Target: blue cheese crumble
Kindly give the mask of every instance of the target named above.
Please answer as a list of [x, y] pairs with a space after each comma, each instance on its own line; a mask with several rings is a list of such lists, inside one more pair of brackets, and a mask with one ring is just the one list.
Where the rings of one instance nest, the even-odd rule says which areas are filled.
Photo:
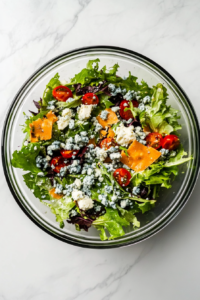
[[145, 96], [142, 100], [143, 103], [146, 104], [151, 102], [151, 100], [150, 96]]
[[132, 189], [132, 193], [135, 195], [138, 195], [139, 194], [141, 190], [140, 191], [140, 187], [135, 187]]
[[100, 115], [101, 119], [103, 120], [107, 120], [109, 112], [105, 110], [103, 110]]
[[140, 103], [138, 107], [138, 109], [140, 109], [142, 111], [146, 110], [145, 105], [142, 103]]
[[52, 144], [47, 147], [47, 154], [51, 156], [53, 155], [53, 151], [60, 150], [60, 143], [61, 145], [60, 141], [54, 141]]

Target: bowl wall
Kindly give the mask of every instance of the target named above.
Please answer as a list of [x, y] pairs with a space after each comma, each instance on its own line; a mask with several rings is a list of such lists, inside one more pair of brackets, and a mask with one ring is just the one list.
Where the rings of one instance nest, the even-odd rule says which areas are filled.
[[[16, 96], [9, 110], [5, 123], [2, 144], [2, 150], [4, 170], [10, 188], [15, 198], [21, 207], [32, 220], [43, 229], [54, 236], [66, 242], [85, 247], [98, 248], [106, 248], [123, 246], [138, 242], [152, 235], [170, 222], [183, 206], [188, 198], [194, 186], [197, 177], [199, 166], [199, 129], [197, 119], [190, 102], [184, 92], [170, 75], [158, 65], [145, 57], [131, 51], [119, 48], [102, 47], [93, 47], [75, 50], [60, 56], [51, 61], [38, 70], [24, 85]], [[117, 62], [120, 66], [118, 74], [121, 76], [128, 76], [129, 70], [135, 76], [137, 76], [139, 81], [144, 80], [151, 86], [161, 83], [167, 88], [169, 96], [169, 104], [180, 111], [182, 130], [180, 131], [182, 144], [189, 155], [193, 155], [193, 160], [180, 166], [180, 171], [178, 176], [174, 181], [171, 189], [162, 189], [160, 196], [154, 209], [138, 217], [141, 222], [141, 228], [135, 231], [130, 227], [125, 229], [126, 235], [113, 241], [100, 241], [98, 233], [95, 228], [90, 228], [88, 233], [83, 231], [79, 232], [75, 230], [74, 225], [66, 223], [64, 229], [60, 229], [58, 224], [55, 220], [55, 216], [51, 213], [49, 209], [40, 202], [25, 185], [22, 175], [24, 172], [19, 169], [15, 169], [10, 165], [10, 161], [12, 154], [16, 149], [20, 149], [24, 136], [21, 125], [24, 123], [24, 111], [27, 115], [29, 110], [35, 110], [33, 100], [38, 101], [42, 96], [46, 85], [51, 78], [58, 72], [61, 80], [68, 80], [85, 67], [89, 59], [95, 59], [100, 58], [100, 67], [106, 66], [110, 67]]]

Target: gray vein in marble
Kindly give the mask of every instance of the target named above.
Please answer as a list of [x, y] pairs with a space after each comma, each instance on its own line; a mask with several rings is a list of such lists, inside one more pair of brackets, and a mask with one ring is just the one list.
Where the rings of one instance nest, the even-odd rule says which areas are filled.
[[[80, 6], [79, 10], [77, 12], [70, 21], [71, 25], [69, 29], [62, 34], [59, 34], [59, 32], [56, 27], [55, 30], [56, 31], [50, 31], [50, 33], [48, 32], [49, 28], [49, 26], [45, 32], [40, 32], [43, 34], [41, 35], [40, 35], [39, 31], [37, 36], [36, 34], [36, 37], [30, 39], [29, 42], [34, 42], [34, 41], [38, 42], [45, 38], [49, 36], [55, 36], [53, 48], [49, 49], [45, 56], [49, 53], [54, 49], [54, 47], [57, 47], [62, 40], [75, 25], [77, 23], [79, 16], [89, 4], [92, 1], [90, 0], [78, 0], [78, 2]], [[15, 49], [13, 51], [11, 50], [11, 53], [5, 55], [4, 57], [0, 58], [0, 64], [3, 60], [7, 59], [14, 54], [15, 54], [28, 45], [27, 44], [27, 43], [22, 44], [22, 46], [17, 48], [15, 48], [15, 46], [14, 42], [12, 40], [13, 37], [12, 34], [8, 34], [8, 37], [11, 45], [11, 49]], [[60, 26], [65, 26], [66, 22], [70, 22], [68, 20], [60, 24]], [[53, 10], [54, 2], [50, 2], [52, 6], [52, 8]], [[38, 64], [40, 64], [40, 60], [39, 59]], [[0, 32], [1, 34], [1, 30]]]
[[[123, 278], [130, 273], [133, 268], [151, 252], [155, 244], [151, 243], [150, 246], [146, 247], [145, 246], [132, 265], [131, 263], [121, 269], [116, 273], [115, 274], [111, 273], [102, 281], [90, 288], [86, 289], [82, 292], [73, 297], [69, 297], [68, 300], [79, 300], [79, 296], [81, 300], [82, 299], [84, 299], [81, 297], [86, 297], [90, 294], [89, 293], [99, 288], [101, 289], [110, 287], [113, 283], [117, 281], [118, 283], [118, 287], [119, 287], [121, 279]], [[101, 299], [104, 300], [109, 300], [110, 298], [111, 295], [112, 297], [115, 293], [116, 295], [117, 290], [113, 290], [115, 291], [110, 292], [105, 296]]]
[[[79, 16], [89, 4], [92, 0], [79, 0], [78, 3], [80, 4], [80, 8], [74, 16], [72, 20], [71, 21], [70, 20], [71, 24], [70, 28], [63, 33], [64, 34], [59, 34], [59, 32], [57, 30], [52, 32], [52, 30], [49, 35], [52, 37], [54, 37], [54, 44], [48, 50], [38, 61], [37, 65], [40, 66], [42, 61], [44, 61], [44, 57], [48, 57], [51, 52], [57, 47], [59, 47], [59, 45], [63, 40], [63, 38], [67, 36], [67, 35], [75, 26], [78, 21], [79, 17]], [[66, 24], [64, 23], [60, 25], [63, 26]], [[44, 36], [40, 37], [43, 38], [43, 37]], [[77, 36], [76, 38], [78, 38]]]

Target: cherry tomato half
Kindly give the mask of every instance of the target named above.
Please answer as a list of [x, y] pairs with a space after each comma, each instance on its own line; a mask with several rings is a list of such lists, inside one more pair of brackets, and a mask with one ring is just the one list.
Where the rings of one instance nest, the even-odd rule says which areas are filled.
[[103, 149], [107, 150], [113, 146], [113, 147], [117, 145], [117, 144], [114, 140], [113, 138], [107, 138], [103, 139], [100, 143], [100, 148], [105, 148]]
[[68, 98], [73, 97], [73, 95], [71, 91], [68, 87], [60, 85], [60, 86], [57, 87], [53, 89], [52, 93], [53, 97], [59, 101], [66, 102]]
[[54, 168], [52, 168], [54, 172], [59, 173], [61, 168], [62, 168], [68, 165], [69, 164], [64, 163], [64, 158], [61, 156], [57, 156], [59, 157], [55, 157], [51, 160], [50, 164], [52, 166], [53, 164]]
[[86, 105], [94, 105], [99, 103], [99, 100], [97, 96], [93, 93], [86, 93], [82, 98], [82, 103]]
[[[130, 108], [130, 101], [126, 100], [123, 100], [120, 104], [120, 114], [121, 118], [125, 119], [126, 120], [130, 120], [128, 119], [133, 118], [133, 115], [131, 111], [129, 110], [125, 111], [124, 112], [125, 108]], [[139, 105], [138, 101], [134, 100], [131, 101], [134, 107], [138, 107]]]
[[121, 168], [117, 169], [116, 169], [114, 173], [113, 174], [113, 175], [115, 179], [120, 185], [121, 186], [127, 186], [130, 182], [131, 178], [131, 174], [130, 173], [127, 169]]
[[161, 134], [156, 132], [151, 132], [153, 133], [149, 133], [146, 137], [147, 146], [149, 146], [155, 149], [157, 149], [161, 147], [162, 146], [162, 142], [163, 138]]
[[177, 149], [180, 144], [180, 142], [179, 138], [175, 135], [168, 135], [164, 137], [162, 141], [162, 147], [169, 150], [173, 150]]
[[63, 158], [67, 159], [73, 157], [71, 156], [76, 156], [78, 154], [79, 150], [61, 150], [60, 152]]

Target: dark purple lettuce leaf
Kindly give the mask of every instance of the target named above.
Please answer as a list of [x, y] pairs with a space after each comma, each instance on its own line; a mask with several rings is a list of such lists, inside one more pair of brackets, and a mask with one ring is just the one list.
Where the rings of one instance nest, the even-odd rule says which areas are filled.
[[101, 210], [97, 212], [96, 212], [94, 208], [90, 209], [91, 210], [84, 211], [79, 209], [81, 216], [77, 216], [71, 217], [71, 218], [66, 221], [71, 224], [75, 224], [79, 226], [79, 228], [84, 230], [87, 231], [88, 231], [88, 228], [91, 227], [92, 224], [94, 220], [95, 220], [100, 216], [106, 213], [105, 207], [98, 203], [98, 205], [101, 205]]
[[47, 176], [50, 176], [55, 175], [55, 172], [51, 169], [50, 168], [47, 172]]
[[79, 216], [76, 216], [72, 217], [66, 221], [70, 224], [76, 224], [78, 225], [80, 229], [82, 229], [86, 231], [89, 231], [87, 230], [91, 227], [93, 220], [89, 219], [84, 219], [83, 217]]
[[131, 123], [126, 125], [129, 126], [133, 125], [135, 127], [140, 126], [141, 128], [141, 124], [139, 118], [139, 117], [135, 117]]
[[94, 208], [93, 208], [84, 212], [85, 211], [81, 211], [81, 214], [94, 221], [95, 220], [100, 216], [104, 215], [106, 212], [105, 207], [101, 205], [99, 203], [97, 204], [101, 206], [101, 210], [97, 212], [97, 210], [96, 212]]
[[38, 110], [38, 112], [34, 112], [29, 110], [29, 112], [31, 112], [34, 116], [38, 114], [39, 113], [42, 106], [42, 100], [40, 97], [40, 100], [38, 102], [34, 100], [33, 101], [34, 104]]
[[121, 102], [123, 99], [123, 95], [120, 93], [119, 93], [115, 96], [111, 96], [109, 99], [110, 101], [114, 103], [113, 107], [114, 106], [119, 106]]
[[41, 107], [40, 102], [41, 101], [36, 102], [38, 101], [33, 100], [33, 102], [37, 109], [40, 110]]
[[147, 197], [149, 189], [147, 188], [149, 187], [142, 187], [140, 193], [141, 198], [145, 199]]
[[79, 152], [77, 156], [79, 158], [83, 158], [83, 157], [86, 152], [88, 148], [87, 146], [86, 146], [82, 148]]
[[34, 112], [30, 110], [28, 111], [35, 116], [39, 113], [38, 112]]
[[46, 175], [49, 179], [51, 183], [52, 187], [54, 183], [54, 178], [56, 174], [52, 169], [48, 169], [50, 170], [47, 170], [47, 175]]
[[104, 93], [109, 96], [111, 96], [110, 91], [109, 93], [108, 85], [104, 87], [100, 90], [100, 91]]
[[101, 91], [108, 95], [110, 95], [109, 91], [108, 90], [108, 85], [104, 86], [104, 84], [107, 82], [105, 81], [104, 81], [97, 86], [88, 86], [82, 87], [82, 85], [80, 83], [76, 84], [74, 84], [75, 91], [77, 96], [79, 96], [83, 95], [87, 93], [96, 93]]

